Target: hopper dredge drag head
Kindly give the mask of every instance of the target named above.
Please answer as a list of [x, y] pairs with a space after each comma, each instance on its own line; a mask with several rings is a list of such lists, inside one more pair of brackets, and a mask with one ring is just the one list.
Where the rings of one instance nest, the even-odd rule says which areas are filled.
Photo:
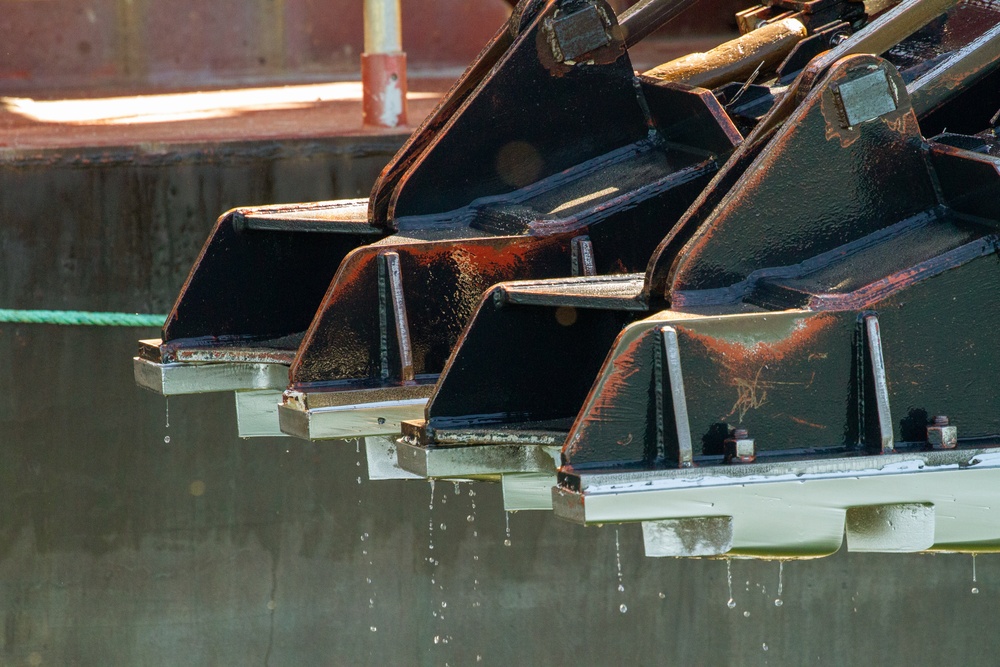
[[[1000, 545], [1000, 522], [987, 511], [1000, 440], [993, 384], [998, 310], [982, 304], [1000, 278], [996, 256], [1000, 215], [1000, 147], [995, 126], [996, 68], [1000, 29], [994, 21], [931, 72], [903, 77], [888, 59], [851, 53], [854, 42], [816, 61], [812, 84], [800, 84], [801, 103], [789, 110], [776, 107], [760, 126], [660, 245], [644, 275], [504, 283], [487, 294], [447, 365], [426, 411], [422, 447], [486, 447], [497, 434], [510, 441], [541, 429], [564, 443], [553, 501], [557, 515], [580, 523], [645, 522], [649, 555], [815, 557], [838, 550], [846, 529], [848, 549], [859, 551], [989, 551]], [[970, 119], [967, 134], [941, 133], [936, 120], [959, 110]], [[945, 95], [942, 80], [972, 80], [966, 95]], [[809, 192], [792, 208], [785, 195]], [[939, 133], [925, 139], [921, 125]], [[871, 26], [882, 35], [890, 22]]]

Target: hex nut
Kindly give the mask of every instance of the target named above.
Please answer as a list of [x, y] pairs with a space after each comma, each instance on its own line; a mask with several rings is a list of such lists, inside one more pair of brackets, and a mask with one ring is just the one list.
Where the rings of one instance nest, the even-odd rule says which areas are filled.
[[947, 426], [927, 426], [927, 441], [933, 449], [954, 449], [957, 445], [957, 427], [949, 425]]

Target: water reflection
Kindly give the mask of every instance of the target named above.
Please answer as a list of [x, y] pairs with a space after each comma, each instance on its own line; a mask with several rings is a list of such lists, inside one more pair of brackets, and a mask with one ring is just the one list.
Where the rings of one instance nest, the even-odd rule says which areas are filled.
[[475, 496], [438, 484], [432, 511], [426, 481], [368, 481], [354, 444], [237, 438], [232, 395], [172, 397], [168, 408], [163, 398], [134, 388], [130, 360], [135, 340], [149, 331], [2, 325], [0, 332], [0, 588], [4, 622], [0, 662], [13, 664], [148, 665], [622, 664], [855, 664], [877, 660], [894, 664], [983, 664], [993, 659], [994, 641], [982, 623], [999, 612], [996, 557], [978, 556], [971, 582], [969, 555], [838, 554], [826, 559], [778, 564], [756, 561], [645, 559], [639, 525], [582, 528], [560, 521], [547, 512], [520, 512], [514, 517], [509, 547], [500, 485], [462, 485]]

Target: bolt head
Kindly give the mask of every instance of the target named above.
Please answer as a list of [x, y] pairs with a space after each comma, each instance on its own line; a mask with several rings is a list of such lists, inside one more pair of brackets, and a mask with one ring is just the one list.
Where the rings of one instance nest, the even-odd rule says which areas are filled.
[[725, 441], [725, 461], [731, 463], [735, 462], [742, 463], [749, 463], [755, 461], [755, 441], [751, 438], [730, 438]]
[[954, 449], [957, 445], [957, 426], [927, 426], [927, 441], [933, 449]]

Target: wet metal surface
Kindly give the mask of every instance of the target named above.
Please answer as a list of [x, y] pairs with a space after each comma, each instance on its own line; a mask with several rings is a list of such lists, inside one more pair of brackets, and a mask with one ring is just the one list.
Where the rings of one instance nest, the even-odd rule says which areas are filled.
[[288, 365], [269, 363], [157, 363], [138, 357], [133, 357], [133, 370], [136, 384], [164, 396], [241, 390], [246, 389], [282, 389], [287, 385]]
[[[508, 548], [500, 485], [436, 483], [433, 494], [427, 483], [397, 480], [368, 482], [361, 448], [285, 439], [239, 440], [235, 434], [232, 395], [160, 397], [135, 387], [127, 361], [137, 339], [156, 331], [0, 325], [0, 485], [0, 605], [5, 631], [0, 638], [0, 662], [17, 665], [428, 665], [565, 664], [584, 654], [592, 664], [793, 664], [990, 664], [998, 644], [983, 622], [1000, 614], [1000, 559], [980, 554], [974, 567], [969, 555], [851, 554], [784, 564], [742, 561], [725, 562], [645, 558], [638, 524], [616, 528], [584, 528], [558, 520], [548, 511], [511, 514]], [[45, 403], [25, 387], [46, 387]]]

